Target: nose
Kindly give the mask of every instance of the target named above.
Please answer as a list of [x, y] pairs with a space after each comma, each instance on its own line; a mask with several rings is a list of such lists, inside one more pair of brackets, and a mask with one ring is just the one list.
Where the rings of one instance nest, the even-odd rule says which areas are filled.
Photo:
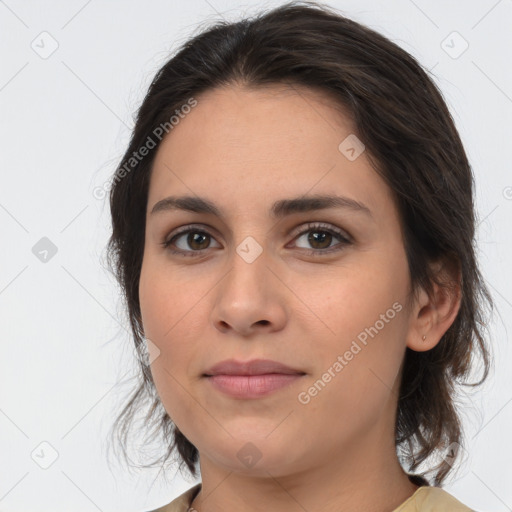
[[215, 289], [215, 295], [211, 297], [214, 303], [212, 310], [212, 321], [216, 329], [224, 333], [233, 332], [240, 336], [248, 336], [259, 333], [269, 333], [283, 329], [286, 323], [287, 313], [287, 296], [290, 292], [278, 276], [279, 272], [278, 265], [271, 261], [270, 255], [264, 250], [254, 259], [246, 257], [244, 244], [240, 244], [238, 252], [234, 252], [230, 262], [230, 268]]

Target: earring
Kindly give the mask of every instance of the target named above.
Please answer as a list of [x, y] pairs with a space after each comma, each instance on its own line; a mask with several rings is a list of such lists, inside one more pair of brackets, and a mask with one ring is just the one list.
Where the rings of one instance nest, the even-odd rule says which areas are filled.
[[422, 338], [423, 341], [425, 341], [426, 337], [426, 335], [423, 335]]

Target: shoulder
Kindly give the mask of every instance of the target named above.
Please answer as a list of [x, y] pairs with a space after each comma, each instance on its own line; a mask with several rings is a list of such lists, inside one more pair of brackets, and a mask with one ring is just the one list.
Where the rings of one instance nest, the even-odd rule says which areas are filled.
[[148, 512], [187, 512], [189, 508], [192, 501], [201, 488], [201, 483], [198, 483], [183, 493], [168, 504]]
[[422, 486], [417, 489], [413, 495], [392, 512], [475, 512], [446, 491], [438, 487], [428, 486]]
[[[475, 512], [446, 491], [440, 488], [431, 486], [422, 486], [417, 489], [414, 494], [392, 512]], [[149, 512], [187, 512], [192, 501], [201, 488], [201, 483], [198, 483], [173, 500], [171, 503]]]

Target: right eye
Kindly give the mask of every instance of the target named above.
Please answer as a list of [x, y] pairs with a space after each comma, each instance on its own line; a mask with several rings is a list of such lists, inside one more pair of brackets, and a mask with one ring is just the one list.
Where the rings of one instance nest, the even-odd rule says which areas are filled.
[[[172, 236], [164, 240], [161, 245], [173, 254], [177, 254], [185, 256], [198, 256], [202, 254], [202, 252], [209, 248], [209, 242], [215, 238], [208, 232], [198, 228], [188, 226]], [[181, 240], [185, 240], [182, 243], [182, 247], [178, 246]], [[178, 247], [178, 250], [173, 249], [170, 247]], [[192, 250], [187, 249], [187, 244]], [[185, 238], [184, 235], [188, 235]]]

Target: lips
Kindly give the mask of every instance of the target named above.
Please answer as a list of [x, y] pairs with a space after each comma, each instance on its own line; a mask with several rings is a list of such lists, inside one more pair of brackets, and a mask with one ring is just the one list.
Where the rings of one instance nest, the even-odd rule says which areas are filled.
[[232, 359], [220, 362], [214, 365], [205, 372], [204, 376], [227, 375], [231, 375], [246, 376], [272, 374], [299, 375], [304, 375], [305, 372], [290, 367], [282, 363], [276, 361], [265, 359], [256, 359], [245, 362]]
[[247, 375], [229, 375], [223, 374], [208, 376], [204, 380], [216, 390], [231, 398], [244, 400], [253, 399], [262, 399], [273, 394], [279, 390], [286, 388], [304, 377], [304, 374], [295, 373], [293, 374], [284, 374], [275, 373], [271, 374]]

